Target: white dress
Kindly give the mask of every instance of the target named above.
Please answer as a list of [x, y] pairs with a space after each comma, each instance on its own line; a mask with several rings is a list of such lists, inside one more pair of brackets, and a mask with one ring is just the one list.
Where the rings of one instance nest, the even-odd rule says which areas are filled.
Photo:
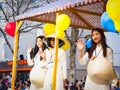
[[[85, 90], [110, 90], [109, 85], [102, 85], [94, 83], [89, 77], [87, 74], [87, 76], [85, 86]], [[80, 64], [84, 65], [85, 64], [88, 62], [89, 62], [88, 53], [86, 52], [84, 56], [83, 55], [82, 59], [79, 60]], [[97, 46], [96, 49], [96, 53], [94, 50], [93, 55], [94, 56], [95, 56], [95, 52], [98, 56], [103, 56], [103, 51], [101, 46]], [[107, 57], [106, 57], [112, 64], [112, 52], [110, 48], [107, 48]]]
[[40, 55], [38, 54], [37, 53], [33, 61], [30, 57], [30, 53], [27, 53], [27, 62], [29, 66], [30, 66], [34, 65], [31, 71], [30, 72], [30, 81], [32, 81], [32, 80], [37, 82], [38, 83], [33, 83], [31, 82], [30, 90], [43, 90], [43, 86], [42, 88], [40, 87], [38, 86], [40, 86], [39, 83], [43, 83], [44, 85], [44, 82], [42, 82], [41, 81], [42, 78], [42, 81], [44, 81], [44, 79], [46, 70], [45, 66], [46, 68], [46, 62], [40, 60]]
[[[58, 57], [57, 70], [57, 74], [56, 78], [57, 76], [56, 81], [56, 90], [64, 90], [63, 85], [63, 79], [67, 79], [67, 70], [66, 59], [66, 55], [65, 51], [59, 48], [58, 49]], [[48, 70], [47, 70], [45, 79], [44, 88], [43, 90], [53, 90], [51, 89], [52, 85], [52, 75], [53, 67], [54, 53], [54, 49], [50, 50], [46, 50], [46, 54], [47, 66]]]

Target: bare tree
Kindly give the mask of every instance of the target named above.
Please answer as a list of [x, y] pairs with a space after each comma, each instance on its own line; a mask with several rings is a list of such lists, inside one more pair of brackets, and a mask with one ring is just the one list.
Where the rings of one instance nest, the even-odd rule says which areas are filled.
[[76, 75], [76, 65], [75, 61], [76, 57], [75, 59], [76, 53], [76, 42], [78, 38], [79, 31], [77, 29], [73, 28], [72, 27], [71, 36], [71, 42], [70, 55], [69, 57], [70, 61], [70, 77], [69, 75], [70, 82], [74, 82]]
[[[77, 28], [72, 28], [70, 36], [69, 37], [67, 31], [66, 34], [68, 41], [69, 39], [70, 45], [70, 56], [69, 54], [70, 65], [69, 74], [70, 72], [69, 78], [70, 83], [71, 82], [75, 82], [76, 78], [76, 54], [77, 50], [76, 41], [79, 39], [77, 38], [81, 38], [83, 31], [84, 30], [80, 30]], [[82, 32], [79, 32], [80, 31]]]
[[[38, 0], [2, 0], [4, 1], [0, 2], [0, 11], [1, 11], [3, 16], [2, 17], [2, 21], [3, 19], [5, 24], [6, 23], [10, 21], [14, 21], [15, 23], [15, 18], [16, 16], [25, 12], [26, 12], [32, 8], [39, 7], [41, 5], [43, 5], [49, 3], [53, 1], [56, 1], [54, 0], [39, 0], [39, 3], [37, 2]], [[32, 22], [24, 21], [23, 25], [22, 26], [19, 31], [21, 35], [21, 33], [26, 33], [33, 30], [33, 29], [40, 28], [41, 28], [42, 23], [37, 24], [33, 25], [35, 24], [28, 24]], [[11, 52], [12, 54], [13, 52], [12, 44], [11, 46], [10, 43], [7, 37], [7, 34], [3, 28], [2, 26], [0, 29], [0, 36], [3, 36], [6, 42], [6, 43], [8, 46]]]

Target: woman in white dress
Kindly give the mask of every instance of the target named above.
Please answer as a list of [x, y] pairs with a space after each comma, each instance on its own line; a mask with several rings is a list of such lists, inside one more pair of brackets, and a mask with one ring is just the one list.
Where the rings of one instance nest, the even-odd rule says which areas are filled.
[[43, 90], [44, 79], [46, 70], [46, 66], [45, 55], [44, 51], [46, 48], [46, 46], [43, 42], [43, 40], [44, 36], [38, 36], [36, 39], [36, 43], [34, 49], [31, 48], [33, 47], [29, 47], [27, 51], [27, 62], [29, 66], [33, 66], [32, 70], [30, 72], [30, 79], [31, 83], [30, 90]]
[[[79, 51], [80, 58], [79, 61], [82, 65], [86, 64], [86, 63], [90, 61], [88, 60], [93, 60], [97, 57], [102, 56], [108, 59], [111, 63], [112, 65], [112, 56], [113, 56], [111, 48], [110, 49], [106, 43], [106, 40], [103, 30], [99, 28], [96, 28], [92, 30], [92, 34], [91, 36], [92, 40], [92, 44], [90, 50], [89, 48], [83, 56], [83, 54], [84, 42], [83, 44], [82, 40], [79, 39], [77, 42], [77, 44]], [[111, 85], [107, 84], [104, 84], [100, 85], [102, 84], [97, 84], [97, 83], [92, 81], [88, 75], [87, 76], [85, 86], [85, 90], [110, 90], [109, 86]]]
[[[50, 37], [46, 37], [45, 39], [47, 43], [48, 47], [50, 47], [50, 49], [48, 50], [46, 50], [46, 55], [47, 69], [48, 67], [46, 74], [44, 86], [44, 90], [52, 90], [52, 77], [53, 67], [54, 57], [55, 51], [54, 53], [55, 49], [54, 51], [55, 42], [54, 34], [53, 36], [51, 35]], [[57, 74], [56, 79], [56, 90], [64, 90], [64, 87], [63, 83], [67, 78], [67, 71], [66, 58], [66, 54], [64, 50], [60, 48], [58, 48], [58, 59], [57, 68], [57, 72], [56, 76]], [[64, 44], [64, 42], [63, 41], [59, 39], [59, 47], [63, 46]]]

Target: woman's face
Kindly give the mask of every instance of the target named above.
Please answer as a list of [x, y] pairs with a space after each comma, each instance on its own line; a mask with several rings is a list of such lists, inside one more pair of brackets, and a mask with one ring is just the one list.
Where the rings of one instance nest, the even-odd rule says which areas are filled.
[[37, 45], [40, 49], [42, 47], [43, 43], [42, 39], [38, 38], [37, 39]]
[[101, 34], [97, 31], [93, 31], [92, 34], [92, 39], [95, 43], [99, 44], [97, 43], [100, 43], [101, 39]]
[[50, 41], [51, 46], [54, 47], [55, 45], [55, 39], [53, 38], [51, 38]]

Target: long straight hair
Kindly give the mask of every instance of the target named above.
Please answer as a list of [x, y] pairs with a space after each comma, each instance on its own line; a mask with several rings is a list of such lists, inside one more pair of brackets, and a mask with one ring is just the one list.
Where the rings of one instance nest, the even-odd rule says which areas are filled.
[[[106, 57], [107, 55], [107, 46], [109, 49], [109, 47], [106, 42], [106, 38], [102, 29], [100, 28], [94, 28], [91, 33], [92, 35], [94, 31], [96, 31], [100, 33], [101, 37], [101, 44], [103, 51], [103, 56]], [[96, 49], [97, 43], [94, 42], [92, 38], [92, 45], [90, 49], [88, 50], [89, 58], [91, 58], [93, 54], [93, 51]]]
[[[30, 54], [31, 55], [31, 59], [33, 59], [35, 57], [39, 50], [39, 47], [37, 45], [37, 40], [39, 37], [42, 41], [44, 38], [44, 36], [38, 36], [36, 39], [35, 47], [33, 48]], [[47, 47], [45, 43], [43, 41], [42, 50], [43, 52]]]

